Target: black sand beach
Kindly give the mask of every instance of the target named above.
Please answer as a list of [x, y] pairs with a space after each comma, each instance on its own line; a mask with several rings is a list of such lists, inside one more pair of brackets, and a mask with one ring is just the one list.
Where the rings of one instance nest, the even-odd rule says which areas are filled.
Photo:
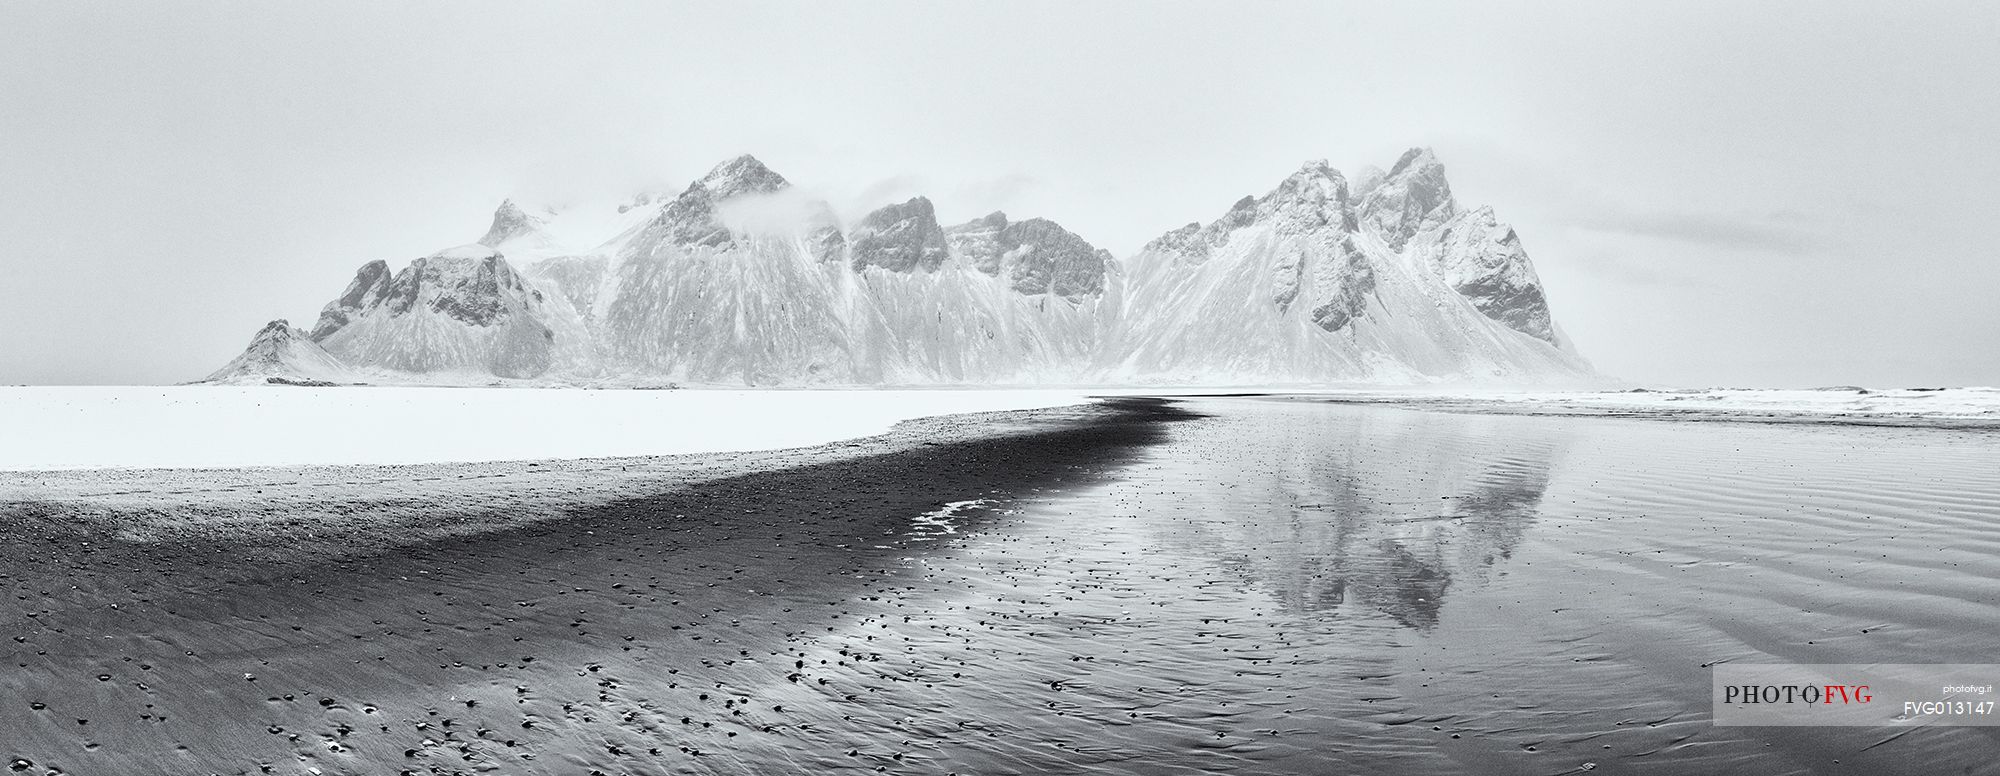
[[1719, 663], [1969, 663], [1990, 661], [2000, 613], [2000, 438], [1985, 430], [1465, 413], [1253, 397], [1207, 397], [921, 420], [879, 437], [810, 449], [719, 456], [423, 467], [18, 476], [6, 486], [6, 642], [0, 742], [24, 772], [87, 774], [773, 774], [806, 773], [1151, 774], [2000, 773], [2000, 727], [1735, 728], [1712, 725], [1708, 670]]
[[[1012, 498], [1086, 484], [1161, 437], [1159, 424], [1186, 416], [1164, 402], [1131, 398], [1088, 407], [919, 421], [880, 437], [796, 451], [614, 462], [485, 465], [477, 467], [379, 467], [308, 474], [319, 486], [260, 516], [231, 515], [228, 500], [191, 496], [138, 508], [102, 507], [112, 497], [10, 501], [0, 508], [11, 550], [0, 561], [7, 635], [0, 745], [18, 771], [82, 774], [195, 773], [661, 773], [685, 771], [742, 735], [791, 735], [799, 722], [739, 688], [803, 677], [784, 645], [799, 632], [852, 623], [911, 550], [904, 536], [912, 518], [955, 500]], [[522, 495], [524, 514], [506, 515], [508, 501], [464, 483], [533, 467], [574, 470], [562, 483], [588, 491], [608, 469], [646, 468], [659, 492], [576, 506]], [[198, 488], [243, 493], [259, 476], [296, 489], [302, 479], [277, 472], [233, 472]], [[91, 487], [89, 478], [44, 474], [36, 492]], [[401, 483], [383, 498], [353, 483], [356, 476]], [[124, 474], [127, 489], [166, 474]]]

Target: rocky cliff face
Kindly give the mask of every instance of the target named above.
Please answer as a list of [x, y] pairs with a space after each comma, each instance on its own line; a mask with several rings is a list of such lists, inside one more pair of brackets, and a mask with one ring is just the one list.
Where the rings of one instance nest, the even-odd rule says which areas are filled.
[[1391, 249], [1400, 250], [1415, 235], [1437, 229], [1456, 215], [1457, 210], [1443, 167], [1429, 149], [1412, 149], [1404, 154], [1385, 176], [1373, 182], [1359, 208], [1358, 218]]
[[927, 198], [917, 197], [900, 204], [883, 206], [864, 217], [847, 239], [851, 252], [853, 268], [858, 271], [874, 266], [897, 272], [923, 271], [934, 272], [945, 262], [949, 255], [944, 232], [938, 224], [932, 204]]
[[1096, 247], [1050, 220], [1036, 218], [1015, 222], [1000, 211], [952, 228], [947, 234], [954, 248], [980, 272], [1004, 279], [1010, 288], [1023, 295], [1052, 294], [1073, 302], [1103, 294], [1108, 272], [1114, 261], [1110, 253]]
[[886, 205], [848, 225], [751, 156], [727, 160], [673, 197], [639, 196], [592, 215], [501, 204], [480, 243], [431, 254], [394, 273], [384, 261], [366, 263], [304, 339], [341, 367], [416, 381], [465, 382], [495, 378], [597, 382], [678, 382], [749, 385], [1106, 382], [1251, 383], [1404, 382], [1440, 379], [1574, 377], [1589, 370], [1559, 337], [1538, 279], [1518, 236], [1485, 208], [1461, 212], [1435, 155], [1416, 148], [1387, 171], [1366, 170], [1353, 181], [1323, 162], [1308, 162], [1263, 195], [1242, 197], [1213, 220], [1172, 229], [1123, 262], [1052, 221], [995, 213], [945, 229], [927, 198]]
[[546, 240], [547, 219], [529, 214], [523, 210], [511, 199], [507, 199], [497, 208], [487, 233], [477, 243], [483, 245], [496, 248], [519, 242], [525, 238], [541, 242]]
[[1561, 348], [1538, 276], [1513, 228], [1499, 223], [1488, 206], [1455, 217], [1437, 230], [1435, 241], [1420, 248], [1442, 280], [1474, 305], [1482, 314], [1513, 329]]
[[375, 260], [365, 264], [358, 270], [354, 279], [340, 296], [322, 310], [311, 336], [314, 341], [323, 339], [351, 321], [354, 316], [365, 310], [378, 306], [387, 295], [393, 276], [384, 260]]
[[347, 292], [325, 309], [311, 339], [344, 363], [404, 372], [523, 378], [541, 377], [559, 362], [557, 336], [545, 310], [545, 293], [527, 283], [495, 249], [473, 243], [418, 258], [391, 277], [382, 261], [363, 266]]

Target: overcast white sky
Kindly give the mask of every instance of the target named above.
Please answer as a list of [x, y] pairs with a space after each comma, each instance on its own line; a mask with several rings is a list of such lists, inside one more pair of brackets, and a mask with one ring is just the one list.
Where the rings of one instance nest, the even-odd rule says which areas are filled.
[[1217, 217], [1240, 195], [1265, 192], [1307, 158], [1385, 166], [1412, 144], [1436, 148], [1464, 205], [1490, 204], [1519, 230], [1549, 290], [1556, 319], [1605, 373], [1677, 385], [2000, 385], [2000, 4], [1687, 3], [1213, 3], [708, 3], [0, 2], [0, 383], [150, 383], [196, 379], [233, 356], [269, 318], [308, 324], [367, 259], [406, 260], [479, 237], [502, 196], [547, 200], [682, 185], [725, 157], [747, 152], [851, 210], [927, 193], [948, 223], [994, 211], [1052, 218], [1122, 257], [1174, 225]]

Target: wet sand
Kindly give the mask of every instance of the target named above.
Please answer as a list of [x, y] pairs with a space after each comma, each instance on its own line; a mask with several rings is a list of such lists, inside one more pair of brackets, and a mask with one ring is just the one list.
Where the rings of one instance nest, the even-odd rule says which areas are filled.
[[[1720, 728], [1709, 724], [1708, 668], [1718, 662], [1991, 662], [2000, 627], [2000, 440], [1990, 431], [1477, 414], [1247, 397], [1213, 397], [930, 421], [854, 445], [716, 459], [578, 462], [556, 475], [525, 464], [427, 472], [388, 499], [312, 503], [314, 492], [352, 494], [353, 471], [214, 475], [176, 501], [126, 482], [93, 499], [48, 497], [9, 507], [10, 534], [37, 537], [0, 569], [15, 632], [0, 701], [0, 754], [75, 773], [911, 773], [1972, 774], [2000, 772], [2000, 728]], [[35, 482], [35, 494], [104, 486], [67, 480]]]
[[[672, 773], [692, 769], [733, 771], [727, 749], [738, 736], [795, 736], [808, 725], [745, 691], [804, 671], [783, 647], [804, 633], [856, 623], [906, 561], [909, 520], [952, 500], [1013, 499], [1085, 484], [1161, 437], [1160, 424], [1183, 415], [1160, 401], [1116, 400], [1097, 406], [909, 422], [883, 437], [796, 451], [620, 461], [168, 474], [44, 475], [13, 482], [3, 514], [11, 549], [0, 562], [7, 663], [0, 675], [0, 756], [31, 773]], [[592, 486], [642, 493], [601, 504]], [[188, 481], [171, 494], [161, 483]]]

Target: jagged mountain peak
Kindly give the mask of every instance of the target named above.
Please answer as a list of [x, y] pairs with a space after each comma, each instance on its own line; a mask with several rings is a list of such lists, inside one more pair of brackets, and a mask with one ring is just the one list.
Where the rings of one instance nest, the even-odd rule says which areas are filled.
[[892, 212], [898, 210], [922, 210], [934, 213], [934, 205], [926, 196], [916, 195], [900, 203], [893, 203], [880, 207], [875, 212]]
[[1002, 211], [995, 212], [945, 229], [947, 240], [956, 251], [970, 262], [976, 269], [989, 275], [1000, 274], [1002, 259], [1008, 249], [1000, 245], [1001, 234], [1011, 223]]
[[498, 247], [512, 240], [537, 234], [546, 227], [546, 220], [523, 210], [511, 197], [504, 200], [495, 211], [488, 231], [477, 242], [484, 245]]
[[664, 249], [707, 248], [722, 250], [733, 244], [737, 236], [718, 216], [718, 206], [730, 200], [745, 196], [774, 194], [789, 188], [790, 182], [747, 153], [720, 163], [661, 208], [656, 217], [631, 240], [619, 248], [620, 252], [639, 255], [655, 254]]
[[414, 310], [431, 310], [470, 326], [491, 326], [499, 324], [523, 308], [540, 304], [544, 295], [527, 284], [498, 250], [480, 244], [469, 244], [445, 249], [415, 260], [395, 276], [389, 287], [385, 306], [392, 315], [401, 315]]
[[1109, 269], [1115, 262], [1111, 255], [1049, 219], [1037, 217], [1011, 222], [1003, 212], [997, 211], [946, 230], [948, 239], [957, 252], [982, 273], [1004, 278], [1015, 292], [1029, 296], [1050, 294], [1073, 301], [1102, 294]]
[[1283, 217], [1298, 227], [1313, 228], [1329, 225], [1351, 231], [1354, 225], [1350, 204], [1349, 187], [1346, 177], [1323, 160], [1310, 160], [1258, 203], [1258, 218]]
[[281, 343], [294, 340], [309, 339], [304, 332], [292, 326], [287, 319], [276, 319], [269, 322], [253, 337], [252, 347], [267, 343]]
[[322, 341], [347, 324], [358, 314], [379, 304], [386, 296], [393, 277], [386, 261], [378, 259], [365, 263], [358, 269], [353, 279], [342, 294], [324, 307], [310, 336], [315, 342]]
[[549, 323], [545, 294], [510, 265], [499, 249], [476, 243], [447, 248], [415, 259], [392, 275], [384, 262], [372, 262], [359, 270], [347, 293], [326, 308], [312, 338], [331, 357], [345, 363], [401, 372], [446, 372], [525, 378], [538, 376], [553, 366], [569, 344], [559, 342]]
[[744, 154], [720, 163], [696, 183], [708, 190], [719, 200], [747, 194], [765, 194], [777, 192], [790, 186], [789, 181], [771, 169], [752, 155]]
[[1264, 197], [1240, 199], [1214, 221], [1175, 228], [1148, 244], [1128, 271], [1121, 366], [1137, 374], [1203, 375], [1235, 370], [1254, 382], [1274, 373], [1380, 375], [1383, 369], [1408, 369], [1407, 375], [1490, 376], [1588, 374], [1588, 367], [1555, 336], [1540, 286], [1517, 237], [1485, 208], [1461, 214], [1435, 153], [1418, 147], [1402, 155], [1391, 171], [1366, 170], [1353, 182], [1320, 160], [1308, 161]]
[[1324, 159], [1307, 160], [1293, 173], [1282, 182], [1275, 193], [1310, 190], [1325, 195], [1331, 195], [1336, 192], [1344, 199], [1347, 195], [1349, 185], [1347, 177], [1339, 170], [1333, 167]]
[[1420, 170], [1432, 167], [1443, 168], [1433, 150], [1428, 147], [1414, 147], [1404, 152], [1386, 175], [1393, 176], [1414, 169]]
[[1344, 175], [1321, 158], [1307, 161], [1264, 196], [1247, 195], [1234, 202], [1222, 216], [1207, 224], [1191, 223], [1168, 232], [1148, 243], [1141, 254], [1170, 255], [1178, 262], [1199, 263], [1206, 260], [1214, 250], [1228, 243], [1237, 231], [1261, 224], [1270, 224], [1287, 233], [1309, 232], [1330, 229], [1340, 232], [1353, 232], [1355, 223], [1348, 183]]
[[210, 382], [243, 383], [302, 383], [349, 378], [351, 369], [316, 344], [308, 334], [292, 326], [287, 319], [277, 319], [269, 322], [256, 334], [245, 350], [229, 363], [206, 378]]
[[1037, 217], [1008, 224], [1002, 231], [1002, 243], [1014, 245], [1011, 252], [1017, 254], [1010, 272], [1013, 287], [1017, 292], [1030, 295], [1044, 293], [1073, 300], [1101, 294], [1104, 290], [1107, 273], [1114, 260], [1109, 252], [1095, 247], [1086, 240], [1051, 220]]
[[937, 270], [949, 256], [945, 233], [937, 221], [933, 204], [926, 197], [916, 196], [904, 202], [881, 207], [865, 216], [848, 237], [853, 269], [858, 271], [875, 266], [898, 272], [917, 270], [928, 272]]
[[381, 309], [391, 316], [401, 316], [414, 310], [431, 309], [470, 325], [488, 325], [505, 316], [509, 305], [503, 297], [518, 297], [525, 303], [540, 303], [542, 293], [527, 286], [497, 248], [475, 243], [443, 249], [414, 260], [400, 271], [391, 272], [386, 261], [374, 260], [362, 266], [343, 294], [324, 308], [310, 338], [318, 343], [327, 341], [353, 321]]
[[1357, 212], [1360, 225], [1375, 232], [1393, 249], [1400, 250], [1416, 234], [1438, 228], [1457, 214], [1457, 207], [1442, 165], [1430, 149], [1419, 147], [1406, 151], [1380, 182], [1372, 186]]
[[1345, 181], [1346, 177], [1341, 171], [1335, 168], [1324, 158], [1307, 160], [1302, 162], [1298, 170], [1292, 174], [1291, 179], [1325, 179]]
[[1190, 246], [1192, 240], [1201, 232], [1203, 225], [1199, 222], [1191, 222], [1167, 232], [1144, 245], [1141, 250], [1141, 254], [1165, 254], [1182, 252]]

